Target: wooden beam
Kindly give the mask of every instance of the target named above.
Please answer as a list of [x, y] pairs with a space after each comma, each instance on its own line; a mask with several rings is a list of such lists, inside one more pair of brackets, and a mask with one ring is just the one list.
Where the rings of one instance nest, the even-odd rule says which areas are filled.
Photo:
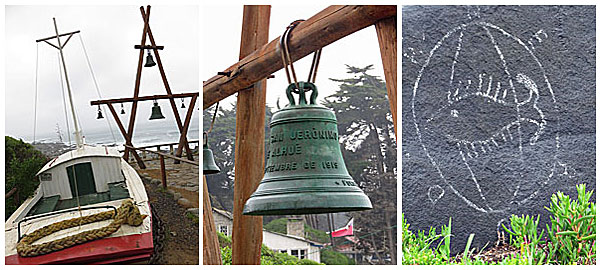
[[5, 194], [5, 199], [6, 199], [12, 196], [17, 190], [16, 186], [15, 188], [14, 186], [9, 192]]
[[[128, 136], [125, 130], [123, 125], [120, 120], [112, 104], [108, 104], [109, 109], [122, 134], [127, 141]], [[145, 169], [146, 167], [141, 157], [140, 158], [136, 151], [132, 151], [132, 153], [138, 164], [138, 165], [141, 169]], [[128, 161], [128, 158], [123, 158], [127, 161]]]
[[[53, 39], [57, 37], [55, 36], [51, 36], [53, 37], [49, 37], [36, 40], [36, 42], [40, 42]], [[79, 29], [78, 31], [71, 32], [62, 34], [59, 35], [59, 37], [63, 36], [70, 35], [78, 33], [80, 33]]]
[[[180, 137], [177, 149], [175, 156], [180, 157], [182, 156], [183, 146], [184, 142], [185, 143], [187, 144], [186, 140], [186, 136], [188, 131], [189, 126], [195, 106], [196, 100], [197, 100], [197, 96], [193, 96], [191, 100], [187, 111], [183, 126], [183, 129], [180, 135]], [[193, 160], [193, 156], [191, 152], [187, 151], [187, 156], [189, 160]], [[171, 150], [172, 152], [172, 147]]]
[[203, 244], [203, 265], [221, 265], [222, 263], [220, 249], [217, 235], [214, 220], [212, 213], [212, 209], [206, 181], [206, 176], [203, 176]]
[[197, 92], [193, 92], [195, 93], [183, 93], [168, 95], [161, 95], [143, 96], [135, 98], [123, 98], [111, 99], [99, 100], [91, 101], [90, 103], [92, 106], [113, 103], [123, 103], [137, 101], [141, 101], [156, 100], [174, 98], [179, 98], [198, 97], [199, 93]]
[[[144, 52], [145, 51], [141, 50], [139, 52], [138, 64], [135, 83], [134, 88], [134, 94], [133, 96], [134, 100], [132, 104], [126, 139], [126, 144], [131, 146], [131, 139], [130, 139], [133, 135], [134, 126], [135, 118], [137, 111], [137, 101], [134, 99], [137, 99], [139, 95], [140, 85], [142, 72]], [[142, 14], [147, 14], [143, 16], [144, 24], [142, 38], [139, 46], [145, 46], [146, 38], [149, 27], [149, 22], [150, 10], [151, 6], [147, 5], [147, 13], [144, 12], [144, 6], [139, 7]], [[129, 156], [129, 152], [128, 149], [125, 149], [124, 158], [127, 160]]]
[[[134, 147], [130, 145], [125, 145], [123, 146], [132, 150], [138, 150], [153, 153], [157, 155], [166, 157], [183, 162], [197, 166], [199, 166], [199, 162], [197, 161], [192, 161], [179, 157], [177, 157], [173, 155], [167, 154], [157, 151], [150, 150], [147, 149]], [[158, 150], [159, 147], [157, 147], [157, 150]]]
[[142, 46], [138, 45], [134, 45], [134, 48], [137, 49], [154, 49], [163, 50], [164, 48], [164, 46], [156, 46], [148, 45]]
[[[295, 61], [321, 48], [355, 32], [373, 24], [382, 19], [396, 15], [397, 10], [395, 5], [386, 6], [382, 5], [368, 5], [364, 6], [330, 6], [297, 26], [291, 33], [289, 42], [291, 58]], [[231, 76], [216, 75], [203, 83], [203, 109], [207, 109], [215, 103], [237, 92], [250, 86], [260, 80], [283, 68], [282, 58], [278, 49], [279, 37], [278, 37], [255, 51], [228, 68], [223, 72], [231, 72]]]
[[390, 109], [392, 114], [395, 134], [397, 139], [397, 32], [396, 28], [397, 22], [396, 15], [379, 21], [375, 24], [384, 70], [387, 91], [390, 104]]
[[[259, 216], [244, 216], [242, 212], [246, 201], [257, 188], [263, 176], [264, 170], [265, 109], [266, 101], [266, 78], [255, 83], [253, 88], [239, 92], [237, 99], [236, 117], [235, 168], [234, 200], [233, 211], [232, 258], [232, 264], [245, 265], [259, 265], [262, 245], [262, 226], [263, 218]], [[253, 6], [245, 5], [243, 11], [242, 32], [240, 50], [240, 59], [244, 58], [268, 42], [268, 36], [270, 17], [270, 6]]]

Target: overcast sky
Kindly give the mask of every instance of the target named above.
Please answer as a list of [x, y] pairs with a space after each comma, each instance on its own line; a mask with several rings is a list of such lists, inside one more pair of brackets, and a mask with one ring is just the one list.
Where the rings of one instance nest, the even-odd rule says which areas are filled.
[[[203, 6], [200, 12], [202, 33], [206, 41], [201, 43], [202, 51], [201, 55], [202, 75], [201, 79], [205, 81], [238, 61], [241, 33], [243, 6], [239, 5], [224, 6]], [[345, 64], [362, 67], [373, 64], [375, 69], [370, 74], [379, 76], [384, 79], [383, 70], [375, 27], [370, 26], [323, 48], [321, 59], [318, 70], [316, 84], [319, 91], [319, 102], [339, 88], [337, 83], [330, 81], [329, 77], [338, 79], [349, 78]], [[307, 19], [329, 6], [324, 4], [313, 4], [304, 6], [282, 5], [272, 5], [271, 12], [269, 35], [269, 41], [279, 37], [291, 22], [298, 19]], [[288, 104], [285, 92], [288, 83], [284, 70], [274, 73], [275, 77], [267, 80], [267, 104], [275, 108], [277, 97], [281, 98], [280, 103], [282, 107]], [[299, 80], [306, 80], [312, 60], [312, 54], [293, 64]], [[236, 94], [222, 101], [220, 106], [234, 103]]]
[[[54, 133], [57, 123], [66, 132], [59, 73], [58, 50], [44, 43], [37, 44], [34, 40], [54, 35], [53, 17], [57, 18], [58, 28], [61, 33], [79, 30], [89, 56], [103, 98], [132, 97], [139, 52], [132, 47], [140, 42], [143, 22], [137, 5], [125, 6], [5, 6], [5, 134], [30, 140], [33, 132], [36, 55], [36, 45], [39, 52], [37, 126], [37, 136]], [[243, 4], [234, 5], [172, 6], [152, 5], [150, 25], [158, 45], [166, 46], [160, 53], [173, 93], [199, 91], [201, 81], [206, 80], [238, 61]], [[319, 88], [319, 101], [339, 88], [337, 84], [328, 78], [348, 78], [345, 64], [360, 67], [373, 64], [375, 69], [370, 73], [384, 78], [375, 28], [371, 26], [344, 38], [324, 48], [321, 59], [316, 83]], [[76, 34], [65, 47], [65, 57], [79, 119], [84, 133], [100, 129], [109, 131], [105, 120], [96, 120], [97, 108], [89, 105], [90, 101], [98, 98], [79, 38]], [[303, 6], [283, 5], [273, 5], [271, 9], [269, 40], [279, 37], [291, 21], [298, 19], [307, 19], [328, 6], [312, 4]], [[267, 104], [273, 107], [280, 96], [280, 106], [288, 104], [284, 94], [288, 82], [282, 69], [267, 81]], [[165, 94], [158, 70], [154, 68], [144, 68], [140, 95]], [[152, 102], [143, 102], [139, 105], [136, 127], [149, 124], [148, 118], [151, 111]], [[300, 80], [306, 80], [312, 56], [311, 55], [295, 63], [296, 72]], [[161, 102], [163, 112], [168, 119], [174, 119], [166, 101]], [[221, 103], [224, 107], [236, 100], [234, 95]], [[123, 119], [127, 123], [131, 104], [125, 104], [127, 113]], [[175, 128], [175, 121], [163, 121], [171, 128]], [[113, 130], [118, 132], [114, 123]]]
[[[56, 18], [60, 33], [81, 30], [81, 35], [103, 98], [121, 98], [133, 96], [139, 51], [133, 47], [141, 42], [143, 22], [138, 5], [125, 6], [5, 6], [5, 134], [30, 140], [33, 132], [36, 54], [37, 45], [39, 52], [37, 124], [37, 135], [54, 133], [57, 122], [66, 133], [65, 119], [59, 73], [58, 50], [43, 42], [36, 44], [35, 40], [55, 35], [52, 17]], [[166, 47], [160, 54], [171, 89], [175, 93], [199, 91], [199, 10], [197, 6], [167, 6], [153, 5], [151, 9], [150, 26], [157, 44]], [[99, 99], [85, 58], [79, 36], [75, 35], [64, 48], [68, 74], [71, 84], [75, 104], [84, 134], [100, 129], [108, 131], [106, 120], [96, 120], [97, 108], [90, 106], [90, 101]], [[143, 69], [141, 82], [140, 95], [166, 94], [157, 66]], [[136, 126], [147, 124], [153, 102], [139, 102]], [[159, 103], [167, 119], [161, 123], [170, 128], [177, 128], [167, 99]], [[124, 105], [127, 113], [123, 119], [127, 126], [131, 103]], [[199, 111], [195, 110], [194, 115], [197, 123]], [[185, 110], [179, 109], [183, 121]], [[113, 121], [113, 130], [118, 133], [116, 126]], [[106, 118], [109, 110], [104, 106]], [[178, 109], [182, 100], [177, 100]], [[189, 104], [189, 97], [185, 102]]]

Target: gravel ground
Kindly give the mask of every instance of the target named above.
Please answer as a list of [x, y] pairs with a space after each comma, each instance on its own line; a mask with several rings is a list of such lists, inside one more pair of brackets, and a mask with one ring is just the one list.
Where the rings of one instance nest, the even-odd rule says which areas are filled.
[[143, 177], [144, 184], [150, 201], [159, 214], [161, 219], [166, 225], [166, 235], [162, 257], [159, 262], [160, 264], [175, 265], [181, 265], [185, 264], [192, 265], [199, 265], [199, 225], [198, 220], [193, 220], [185, 216], [185, 209], [178, 205], [171, 195], [161, 190], [159, 186], [150, 183], [148, 178]]

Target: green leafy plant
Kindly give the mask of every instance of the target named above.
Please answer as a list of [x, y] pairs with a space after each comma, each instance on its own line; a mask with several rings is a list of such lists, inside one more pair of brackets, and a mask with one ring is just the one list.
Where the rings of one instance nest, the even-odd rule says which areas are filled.
[[[261, 265], [323, 265], [323, 264], [311, 260], [305, 259], [299, 259], [286, 253], [282, 253], [273, 251], [263, 244], [261, 247], [261, 260], [260, 258]], [[219, 232], [217, 232], [218, 237], [221, 249], [221, 256], [223, 265], [232, 265], [232, 258], [231, 237], [225, 235]]]
[[33, 194], [39, 183], [35, 176], [38, 171], [43, 167], [47, 160], [45, 156], [31, 145], [23, 142], [22, 140], [18, 140], [5, 135], [5, 191], [7, 192], [16, 187], [20, 201], [15, 202], [14, 198], [5, 198], [5, 220], [17, 209], [23, 200]]
[[539, 236], [538, 234], [539, 214], [536, 219], [527, 215], [521, 215], [520, 217], [516, 215], [512, 215], [510, 219], [510, 226], [512, 230], [510, 230], [502, 224], [502, 228], [509, 233], [509, 243], [515, 247], [520, 248], [520, 259], [523, 260], [529, 264], [542, 264], [547, 255], [540, 247], [540, 241], [544, 233], [543, 228]]
[[586, 188], [585, 184], [576, 185], [577, 193], [577, 199], [573, 201], [566, 195], [561, 192], [552, 195], [550, 207], [545, 208], [551, 212], [551, 226], [546, 225], [549, 233], [549, 239], [548, 248], [553, 261], [560, 264], [594, 264], [596, 257], [596, 211], [595, 204], [590, 201], [593, 191], [586, 192]]
[[[539, 232], [538, 228], [540, 216], [532, 217], [525, 215], [512, 215], [510, 219], [510, 229], [502, 225], [509, 234], [509, 245], [519, 248], [520, 252], [508, 256], [496, 263], [489, 263], [480, 259], [478, 255], [474, 255], [470, 249], [474, 234], [470, 235], [463, 253], [454, 257], [450, 257], [451, 219], [447, 226], [442, 226], [441, 232], [437, 234], [435, 228], [429, 228], [429, 232], [421, 231], [416, 233], [411, 232], [404, 216], [402, 216], [402, 264], [451, 264], [474, 265], [490, 264], [509, 265], [556, 264], [595, 264], [596, 258], [596, 212], [595, 203], [590, 201], [593, 191], [586, 192], [585, 184], [577, 185], [577, 199], [573, 201], [566, 195], [561, 192], [552, 195], [550, 207], [545, 208], [552, 213], [550, 218], [551, 226], [546, 225], [547, 239], [543, 239], [544, 229]], [[436, 247], [431, 246], [437, 241], [439, 241]]]
[[341, 253], [334, 251], [330, 249], [324, 249], [326, 248], [322, 249], [321, 250], [320, 255], [320, 259], [324, 264], [329, 265], [351, 265], [356, 264], [354, 260], [349, 258], [345, 255]]

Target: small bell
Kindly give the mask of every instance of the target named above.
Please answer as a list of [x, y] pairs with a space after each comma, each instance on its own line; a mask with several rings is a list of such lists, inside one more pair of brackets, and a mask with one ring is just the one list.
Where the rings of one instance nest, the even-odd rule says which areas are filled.
[[159, 119], [163, 119], [165, 118], [162, 113], [161, 110], [160, 106], [159, 106], [157, 101], [155, 99], [152, 109], [152, 113], [150, 118], [148, 119], [151, 120]]
[[145, 67], [152, 67], [156, 65], [150, 52], [150, 50], [147, 50], [147, 54], [146, 63], [144, 66]]
[[102, 114], [102, 112], [100, 106], [98, 106], [98, 112], [97, 119], [102, 119], [104, 118]]
[[181, 100], [182, 101], [181, 108], [186, 108], [185, 105], [183, 97]]
[[125, 114], [124, 108], [122, 102], [121, 104], [121, 110], [120, 114]]
[[215, 174], [220, 172], [220, 168], [216, 165], [212, 151], [208, 147], [208, 143], [207, 134], [205, 131], [204, 135], [203, 152], [203, 174]]

